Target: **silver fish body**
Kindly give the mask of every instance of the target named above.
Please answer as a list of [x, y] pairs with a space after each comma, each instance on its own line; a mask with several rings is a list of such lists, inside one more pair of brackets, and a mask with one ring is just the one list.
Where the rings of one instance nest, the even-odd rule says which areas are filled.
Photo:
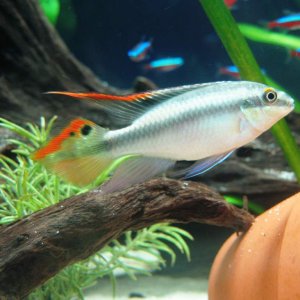
[[[218, 82], [185, 86], [124, 96], [109, 95], [96, 93], [52, 92], [51, 93], [96, 101], [108, 113], [125, 121], [130, 125], [117, 130], [110, 130], [103, 128], [88, 120], [80, 119], [73, 120], [55, 137], [46, 145], [33, 154], [33, 158], [59, 174], [67, 180], [79, 185], [85, 185], [92, 182], [106, 169], [113, 165], [114, 160], [120, 158], [121, 164], [114, 172], [112, 178], [101, 187], [102, 191], [107, 193], [123, 189], [131, 185], [165, 172], [170, 176], [187, 178], [203, 173], [223, 161], [234, 150], [250, 142], [268, 129], [292, 110], [294, 106], [294, 100], [285, 93], [255, 82], [239, 81], [241, 82]], [[193, 165], [187, 168], [178, 170], [174, 167], [177, 160], [196, 161]]]
[[265, 99], [266, 91], [270, 90], [267, 86], [259, 83], [242, 81], [238, 82], [220, 82], [202, 86], [175, 96], [155, 106], [136, 119], [130, 126], [118, 130], [108, 131], [104, 137], [111, 147], [111, 154], [115, 157], [131, 154], [152, 157], [157, 157], [175, 160], [197, 160], [227, 152], [242, 146], [250, 142], [269, 128], [293, 109], [293, 100], [287, 93], [271, 90], [278, 95], [277, 99], [271, 103]]

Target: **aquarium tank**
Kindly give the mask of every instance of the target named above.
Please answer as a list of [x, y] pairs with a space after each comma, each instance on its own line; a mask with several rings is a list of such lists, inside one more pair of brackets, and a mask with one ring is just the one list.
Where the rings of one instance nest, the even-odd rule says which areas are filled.
[[0, 299], [217, 299], [298, 299], [300, 291], [297, 281], [300, 267], [298, 235], [300, 211], [300, 157], [299, 138], [300, 88], [297, 75], [300, 69], [300, 0], [163, 0], [159, 1], [135, 0], [120, 1], [38, 0], [14, 1], [2, 0], [0, 4], [0, 134]]

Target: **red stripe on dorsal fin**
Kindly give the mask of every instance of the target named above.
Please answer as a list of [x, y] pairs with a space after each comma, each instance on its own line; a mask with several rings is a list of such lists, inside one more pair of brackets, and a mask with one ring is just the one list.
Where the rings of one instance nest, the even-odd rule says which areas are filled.
[[113, 102], [132, 102], [149, 99], [160, 102], [183, 93], [191, 91], [200, 88], [204, 88], [211, 85], [216, 83], [211, 83], [198, 84], [190, 85], [186, 85], [178, 87], [169, 88], [139, 93], [135, 93], [127, 95], [117, 95], [105, 94], [94, 92], [79, 92], [57, 91], [49, 91], [44, 94], [49, 94], [62, 95], [71, 97], [79, 99], [97, 100], [105, 100]]
[[144, 100], [151, 97], [152, 93], [150, 92], [138, 93], [127, 95], [114, 95], [98, 93], [94, 92], [78, 93], [74, 92], [56, 91], [50, 91], [45, 94], [50, 94], [63, 95], [75, 98], [82, 99], [101, 100], [122, 101], [130, 102]]
[[[93, 92], [82, 92], [52, 91], [45, 93], [47, 94], [51, 94], [67, 96], [78, 99], [89, 100], [96, 103], [104, 110], [110, 114], [114, 118], [120, 119], [127, 125], [135, 120], [146, 112], [152, 106], [168, 100], [179, 95], [196, 89], [203, 88], [216, 83], [207, 83], [201, 84], [188, 85], [177, 87], [132, 94], [128, 95], [112, 95]], [[143, 103], [143, 100], [150, 100], [146, 103]]]
[[112, 95], [93, 92], [82, 92], [82, 93], [62, 91], [51, 91], [46, 94], [52, 94], [72, 97], [77, 99], [86, 100], [97, 103], [100, 107], [114, 118], [120, 119], [125, 126], [131, 123], [145, 112], [147, 108], [142, 104], [143, 100], [151, 99], [152, 93], [150, 92], [139, 93], [127, 95]]

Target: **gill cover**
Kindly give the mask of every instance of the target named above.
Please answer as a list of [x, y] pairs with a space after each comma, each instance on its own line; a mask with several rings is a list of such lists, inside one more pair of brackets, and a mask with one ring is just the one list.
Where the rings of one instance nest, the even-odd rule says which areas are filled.
[[243, 120], [244, 126], [240, 126], [246, 128], [245, 124], [251, 124], [252, 127], [261, 132], [265, 131], [271, 127], [275, 122], [276, 120], [281, 118], [283, 109], [279, 107], [278, 102], [282, 101], [278, 97], [277, 91], [272, 88], [269, 87], [265, 88], [259, 88], [257, 91], [257, 96], [251, 96], [243, 102], [241, 106], [241, 110], [244, 115], [244, 119]]
[[88, 120], [82, 119], [74, 119], [56, 136], [49, 141], [46, 145], [32, 154], [32, 158], [42, 164], [47, 168], [55, 172], [71, 183], [82, 186], [91, 183], [107, 167], [111, 164], [112, 158], [109, 154], [107, 146], [103, 140], [103, 136], [107, 130]]

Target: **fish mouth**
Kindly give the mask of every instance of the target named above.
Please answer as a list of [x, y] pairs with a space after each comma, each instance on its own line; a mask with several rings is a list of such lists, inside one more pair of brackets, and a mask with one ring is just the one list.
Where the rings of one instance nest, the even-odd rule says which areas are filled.
[[280, 92], [280, 98], [278, 98], [283, 100], [279, 101], [279, 106], [284, 106], [290, 111], [292, 111], [295, 107], [295, 101], [291, 96], [284, 92]]
[[295, 102], [292, 98], [290, 102], [289, 103], [289, 107], [292, 109], [290, 110], [294, 110], [295, 106]]
[[290, 112], [294, 110], [295, 106], [295, 102], [293, 98], [289, 97], [286, 102], [285, 104]]

